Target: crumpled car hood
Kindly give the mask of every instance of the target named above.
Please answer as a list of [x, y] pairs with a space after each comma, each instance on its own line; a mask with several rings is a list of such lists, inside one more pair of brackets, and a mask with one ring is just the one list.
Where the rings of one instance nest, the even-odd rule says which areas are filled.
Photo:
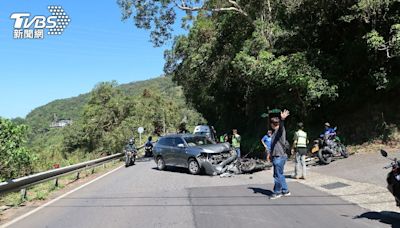
[[218, 153], [225, 152], [230, 150], [230, 147], [228, 143], [217, 143], [219, 144], [214, 144], [199, 146], [194, 147], [198, 149], [202, 152], [205, 153]]

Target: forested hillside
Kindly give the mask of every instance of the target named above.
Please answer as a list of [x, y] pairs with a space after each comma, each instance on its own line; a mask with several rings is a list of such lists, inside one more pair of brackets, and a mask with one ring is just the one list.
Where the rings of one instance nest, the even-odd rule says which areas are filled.
[[288, 128], [294, 130], [296, 121], [306, 122], [306, 129], [312, 132], [311, 136], [316, 137], [326, 121], [338, 126], [340, 134], [346, 138], [347, 143], [363, 142], [377, 138], [388, 139], [391, 130], [399, 126], [400, 120], [399, 108], [400, 84], [400, 2], [393, 0], [372, 0], [333, 1], [311, 0], [245, 0], [229, 1], [223, 0], [199, 2], [190, 0], [157, 2], [148, 0], [137, 4], [132, 1], [119, 1], [124, 19], [132, 17], [138, 27], [152, 30], [151, 38], [155, 45], [161, 45], [171, 38], [171, 24], [177, 23], [175, 13], [183, 9], [186, 14], [182, 26], [189, 26], [188, 34], [175, 37], [173, 48], [166, 52], [166, 74], [183, 87], [186, 97], [205, 118], [219, 128], [227, 130], [236, 127], [245, 135], [244, 139], [254, 139], [254, 143], [259, 145], [258, 140], [268, 127], [265, 119], [259, 116], [270, 108], [289, 108], [292, 114], [288, 121]]
[[[34, 133], [43, 132], [49, 130], [50, 123], [54, 120], [54, 114], [59, 119], [65, 119], [78, 120], [82, 115], [84, 106], [88, 101], [90, 97], [90, 93], [86, 93], [75, 97], [64, 99], [55, 100], [43, 106], [37, 108], [32, 111], [26, 116], [25, 120], [19, 122], [28, 124]], [[137, 96], [142, 94], [144, 89], [151, 91], [156, 91], [160, 92], [160, 95], [172, 98], [177, 98], [176, 101], [181, 104], [186, 102], [185, 101], [182, 96], [182, 91], [168, 78], [164, 77], [161, 77], [148, 80], [119, 85], [119, 87], [126, 95]]]
[[[51, 168], [53, 164], [67, 165], [109, 154], [120, 152], [129, 138], [134, 136], [139, 145], [139, 136], [136, 129], [140, 126], [145, 128], [142, 144], [149, 135], [155, 136], [167, 132], [176, 132], [179, 127], [183, 125], [190, 129], [196, 124], [205, 122], [201, 115], [188, 105], [185, 100], [182, 89], [172, 82], [171, 78], [165, 77], [160, 77], [155, 79], [119, 85], [115, 82], [102, 82], [96, 85], [90, 93], [80, 95], [72, 98], [53, 101], [46, 105], [37, 108], [27, 115], [26, 119], [17, 119], [12, 123], [6, 120], [1, 120], [0, 127], [10, 128], [10, 132], [21, 132], [14, 135], [15, 140], [7, 135], [0, 135], [2, 141], [8, 141], [13, 150], [8, 150], [8, 155], [0, 151], [2, 156], [8, 157], [16, 162], [4, 167], [4, 173], [0, 173], [0, 179], [24, 175], [32, 171], [47, 170]], [[54, 121], [54, 115], [59, 119], [69, 119], [73, 121], [72, 125], [62, 128], [51, 128], [50, 124]], [[19, 167], [25, 165], [24, 169], [15, 169], [11, 167]]]

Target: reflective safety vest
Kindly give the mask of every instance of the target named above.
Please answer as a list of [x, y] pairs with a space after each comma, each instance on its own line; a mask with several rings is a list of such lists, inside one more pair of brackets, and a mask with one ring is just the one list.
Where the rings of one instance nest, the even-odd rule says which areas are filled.
[[298, 148], [306, 148], [307, 146], [307, 133], [302, 130], [298, 130], [295, 134], [294, 141], [295, 139], [296, 143], [295, 147]]
[[232, 147], [236, 148], [240, 148], [240, 146], [241, 136], [239, 135], [233, 135], [232, 138]]

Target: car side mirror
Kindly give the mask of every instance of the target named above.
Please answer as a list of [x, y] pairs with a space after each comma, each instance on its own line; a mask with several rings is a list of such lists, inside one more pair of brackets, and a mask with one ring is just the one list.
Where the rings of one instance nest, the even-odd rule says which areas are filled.
[[381, 149], [380, 152], [383, 157], [387, 157], [388, 155], [388, 154], [385, 150]]
[[185, 145], [181, 143], [182, 144], [178, 144], [177, 147], [182, 148], [186, 147], [185, 146]]

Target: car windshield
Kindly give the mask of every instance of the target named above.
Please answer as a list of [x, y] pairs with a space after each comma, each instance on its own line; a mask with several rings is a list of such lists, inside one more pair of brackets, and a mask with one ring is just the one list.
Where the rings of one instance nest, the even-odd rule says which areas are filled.
[[204, 145], [215, 144], [212, 141], [205, 137], [186, 137], [184, 138], [187, 143], [188, 146], [191, 147]]

